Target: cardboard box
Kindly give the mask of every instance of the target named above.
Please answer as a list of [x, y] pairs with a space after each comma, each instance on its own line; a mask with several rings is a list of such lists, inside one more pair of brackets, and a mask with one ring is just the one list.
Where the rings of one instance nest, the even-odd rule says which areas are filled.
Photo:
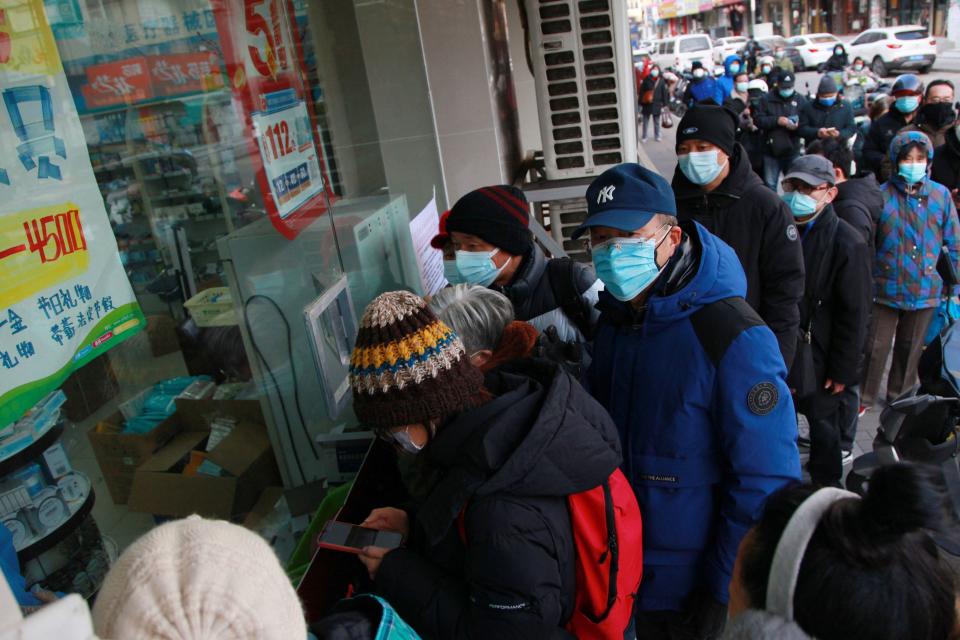
[[[178, 434], [144, 462], [135, 472], [127, 506], [132, 510], [157, 515], [184, 517], [192, 514], [238, 521], [252, 509], [266, 488], [282, 484], [258, 401], [177, 400], [177, 412], [167, 420], [179, 424]], [[182, 462], [192, 451], [204, 449], [204, 444], [210, 434], [209, 423], [211, 416], [226, 415], [239, 420], [232, 432], [207, 455], [207, 459], [224, 470], [225, 475], [220, 477], [200, 474], [188, 476], [182, 474]]]
[[168, 419], [146, 434], [125, 434], [120, 432], [126, 419], [118, 410], [87, 433], [88, 437], [114, 504], [126, 504], [132, 487], [133, 475], [136, 469], [164, 444], [176, 435], [180, 429], [179, 422]]

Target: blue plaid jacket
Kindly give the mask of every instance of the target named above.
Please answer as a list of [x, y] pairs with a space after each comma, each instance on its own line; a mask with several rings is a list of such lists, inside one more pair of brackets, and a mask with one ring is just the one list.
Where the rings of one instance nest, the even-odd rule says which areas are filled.
[[[907, 310], [939, 307], [942, 291], [942, 280], [935, 269], [942, 246], [946, 245], [955, 264], [960, 265], [960, 223], [949, 189], [926, 176], [914, 194], [908, 194], [904, 179], [895, 173], [882, 187], [884, 207], [878, 224], [876, 242], [877, 257], [874, 268], [875, 301], [886, 306]], [[899, 134], [891, 144], [891, 156], [896, 167], [896, 150], [910, 140], [907, 134]]]

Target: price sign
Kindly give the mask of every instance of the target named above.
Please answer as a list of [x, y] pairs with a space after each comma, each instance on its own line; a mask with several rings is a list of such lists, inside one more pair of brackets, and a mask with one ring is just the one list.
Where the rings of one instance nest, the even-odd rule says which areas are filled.
[[285, 219], [295, 212], [305, 203], [322, 193], [324, 184], [310, 130], [310, 121], [305, 103], [290, 90], [285, 90], [264, 97], [268, 110], [252, 115], [268, 182], [281, 218]]
[[325, 176], [326, 170], [318, 149], [315, 121], [304, 82], [303, 55], [292, 6], [289, 0], [212, 0], [232, 90], [242, 110], [241, 117], [247, 125], [251, 153], [257, 160], [257, 177], [271, 221], [276, 229], [288, 238], [292, 238], [324, 212], [333, 196]]

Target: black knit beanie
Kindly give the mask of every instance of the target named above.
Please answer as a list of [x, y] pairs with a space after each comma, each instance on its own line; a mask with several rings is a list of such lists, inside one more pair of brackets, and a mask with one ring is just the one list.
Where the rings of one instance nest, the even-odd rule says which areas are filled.
[[451, 210], [446, 223], [447, 232], [459, 232], [476, 236], [488, 243], [513, 255], [525, 255], [532, 246], [533, 241], [529, 226], [529, 207], [527, 199], [521, 190], [507, 185], [497, 185], [482, 188], [472, 191], [461, 197]]
[[687, 111], [681, 120], [677, 130], [676, 144], [678, 145], [685, 141], [694, 139], [707, 141], [717, 146], [729, 156], [733, 155], [737, 125], [736, 118], [730, 110], [720, 106], [702, 105], [696, 105]]

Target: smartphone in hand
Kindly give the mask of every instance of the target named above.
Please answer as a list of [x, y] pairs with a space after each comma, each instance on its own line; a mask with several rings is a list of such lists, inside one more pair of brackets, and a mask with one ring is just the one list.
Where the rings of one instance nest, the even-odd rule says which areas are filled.
[[402, 533], [393, 531], [382, 531], [342, 522], [330, 520], [318, 537], [318, 546], [321, 547], [349, 553], [359, 554], [364, 547], [372, 546], [390, 549], [398, 548], [402, 541]]

